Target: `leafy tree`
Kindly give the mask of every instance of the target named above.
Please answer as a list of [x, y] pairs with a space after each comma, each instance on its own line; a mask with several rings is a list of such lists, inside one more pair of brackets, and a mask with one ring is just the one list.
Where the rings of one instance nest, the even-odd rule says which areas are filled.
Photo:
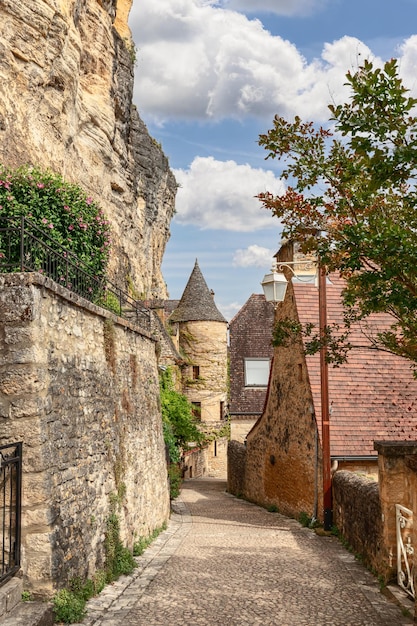
[[171, 370], [168, 368], [160, 374], [160, 385], [162, 417], [163, 423], [164, 439], [169, 451], [170, 461], [173, 463], [178, 463], [180, 459], [181, 450], [187, 443], [192, 441], [199, 443], [203, 441], [203, 435], [199, 430], [192, 412], [192, 407], [186, 396], [176, 391], [173, 382]]
[[312, 122], [302, 122], [298, 116], [291, 123], [279, 116], [274, 117], [273, 128], [259, 138], [259, 144], [269, 152], [266, 158], [278, 158], [284, 161], [283, 177], [288, 180], [287, 191], [280, 197], [265, 192], [258, 196], [265, 207], [282, 221], [284, 237], [300, 242], [303, 252], [314, 252], [329, 271], [338, 271], [346, 281], [343, 297], [346, 328], [373, 313], [385, 312], [393, 316], [390, 330], [378, 333], [374, 346], [394, 353], [417, 363], [417, 198], [416, 185], [417, 163], [417, 118], [412, 114], [417, 100], [409, 96], [398, 74], [397, 60], [392, 59], [380, 69], [367, 60], [355, 73], [346, 74], [351, 90], [350, 101], [340, 105], [330, 105], [329, 128], [315, 127]]

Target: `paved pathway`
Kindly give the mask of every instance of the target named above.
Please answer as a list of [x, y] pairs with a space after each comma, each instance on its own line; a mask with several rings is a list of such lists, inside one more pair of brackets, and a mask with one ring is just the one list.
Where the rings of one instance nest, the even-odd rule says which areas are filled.
[[287, 626], [400, 626], [413, 623], [411, 619], [403, 616], [401, 609], [382, 595], [374, 578], [332, 537], [320, 537], [310, 530], [301, 527], [296, 521], [263, 509], [227, 494], [225, 482], [212, 479], [186, 481], [167, 530], [139, 558], [139, 567], [131, 577], [124, 577], [88, 603], [88, 615], [82, 624], [87, 626]]

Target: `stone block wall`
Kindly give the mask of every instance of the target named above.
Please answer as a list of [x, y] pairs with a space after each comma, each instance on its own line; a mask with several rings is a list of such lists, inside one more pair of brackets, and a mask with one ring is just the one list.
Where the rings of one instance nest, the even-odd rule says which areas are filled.
[[260, 415], [256, 415], [250, 416], [246, 418], [237, 418], [231, 415], [231, 439], [244, 443], [247, 435], [255, 424]]
[[[397, 574], [396, 562], [397, 556], [396, 513], [395, 505], [399, 504], [413, 511], [417, 511], [417, 445], [415, 441], [397, 442], [375, 442], [374, 446], [378, 453], [378, 463], [381, 505], [384, 524], [384, 541], [386, 553], [387, 569], [386, 578], [395, 578]], [[412, 544], [417, 546], [417, 525], [415, 514], [412, 535]]]
[[379, 574], [385, 577], [386, 571], [386, 553], [384, 545], [384, 533], [381, 506], [378, 483], [349, 471], [340, 470], [333, 475], [333, 521], [344, 538], [352, 548], [354, 552], [362, 556], [366, 564]]
[[227, 488], [228, 492], [239, 497], [244, 493], [246, 461], [246, 450], [245, 445], [232, 439], [229, 443], [227, 453], [227, 461], [228, 465], [227, 472]]
[[159, 399], [159, 389], [155, 345], [152, 338], [129, 323], [85, 301], [38, 274], [0, 275], [0, 443], [23, 442], [22, 564], [25, 588], [46, 597], [74, 576], [89, 577], [104, 564], [104, 540], [107, 520], [113, 505], [119, 517], [123, 542], [131, 548], [137, 535], [144, 535], [165, 522], [169, 514], [169, 495]]
[[[226, 404], [227, 396], [227, 329], [225, 323], [213, 321], [193, 321], [180, 324], [179, 339], [180, 344], [187, 357], [190, 365], [183, 370], [183, 392], [191, 402], [201, 402], [201, 423], [207, 423], [219, 422], [222, 402]], [[200, 375], [199, 379], [193, 379], [192, 365], [200, 366]]]
[[183, 456], [181, 465], [183, 478], [185, 479], [192, 478], [200, 478], [208, 475], [208, 446], [201, 448], [194, 448], [186, 451]]

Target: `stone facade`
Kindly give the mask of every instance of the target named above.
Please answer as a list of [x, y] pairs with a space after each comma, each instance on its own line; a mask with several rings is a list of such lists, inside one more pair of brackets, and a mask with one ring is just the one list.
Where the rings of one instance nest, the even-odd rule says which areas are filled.
[[[179, 344], [187, 356], [188, 363], [183, 369], [183, 392], [191, 402], [201, 402], [201, 413], [200, 418], [202, 423], [209, 424], [216, 422], [223, 418], [225, 406], [227, 395], [227, 347], [226, 326], [223, 322], [207, 321], [182, 322], [179, 327]], [[193, 366], [199, 366], [199, 377], [193, 378]]]
[[38, 274], [14, 274], [0, 276], [0, 322], [1, 332], [0, 395], [1, 443], [23, 441], [22, 564], [25, 588], [46, 596], [75, 576], [88, 577], [103, 566], [105, 557], [103, 544], [107, 520], [113, 504], [120, 519], [122, 539], [131, 548], [137, 535], [145, 535], [165, 522], [169, 514], [169, 494], [160, 409], [157, 364], [154, 341], [150, 335], [108, 312], [85, 301]]
[[176, 183], [167, 160], [158, 144], [151, 138], [132, 101], [135, 50], [127, 22], [132, 0], [105, 1], [89, 0], [6, 0], [0, 3], [0, 39], [1, 81], [8, 88], [0, 90], [0, 162], [11, 167], [28, 164], [54, 169], [70, 182], [77, 183], [102, 206], [112, 226], [113, 251], [110, 268], [116, 283], [129, 289], [135, 298], [166, 297], [166, 286], [161, 273], [161, 263], [169, 233], [169, 224], [174, 212]]

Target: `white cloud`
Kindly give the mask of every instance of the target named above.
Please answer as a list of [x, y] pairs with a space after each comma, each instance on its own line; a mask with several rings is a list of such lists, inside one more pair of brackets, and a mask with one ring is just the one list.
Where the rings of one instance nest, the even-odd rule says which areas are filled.
[[[267, 31], [258, 19], [250, 19], [238, 12], [222, 8], [217, 3], [194, 0], [142, 0], [133, 5], [130, 18], [132, 33], [138, 48], [138, 60], [135, 83], [135, 99], [142, 114], [157, 123], [175, 119], [202, 120], [254, 116], [269, 120], [274, 114], [291, 115], [298, 114], [304, 118], [320, 120], [328, 119], [327, 105], [333, 98], [340, 102], [346, 99], [345, 75], [348, 69], [354, 69], [366, 58], [372, 58], [372, 51], [356, 38], [346, 36], [339, 40], [325, 44], [320, 58], [308, 63], [292, 43]], [[411, 45], [403, 48], [404, 57], [413, 55]], [[236, 7], [243, 8], [243, 0], [233, 0]], [[255, 5], [255, 0], [247, 0], [249, 4]], [[261, 5], [267, 7], [268, 1]]]
[[416, 76], [417, 58], [417, 35], [413, 35], [406, 41], [400, 47], [401, 58], [399, 66], [400, 74], [406, 86], [410, 89], [411, 93], [414, 97], [417, 97], [417, 80]]
[[195, 157], [188, 170], [177, 169], [173, 171], [179, 186], [176, 204], [177, 214], [175, 218], [179, 223], [197, 226], [201, 229], [219, 229], [240, 232], [248, 232], [264, 228], [276, 228], [276, 223], [270, 211], [266, 211], [255, 197], [259, 193], [267, 190], [275, 194], [282, 194], [285, 190], [284, 184], [272, 171], [254, 168], [249, 165], [239, 165], [234, 161], [219, 161], [211, 157]]
[[233, 258], [233, 266], [238, 267], [269, 267], [272, 263], [273, 256], [276, 251], [254, 244], [245, 249], [237, 249]]
[[226, 320], [230, 321], [234, 316], [241, 308], [242, 304], [237, 302], [233, 302], [231, 303], [226, 303], [228, 304], [220, 303], [216, 303]]

